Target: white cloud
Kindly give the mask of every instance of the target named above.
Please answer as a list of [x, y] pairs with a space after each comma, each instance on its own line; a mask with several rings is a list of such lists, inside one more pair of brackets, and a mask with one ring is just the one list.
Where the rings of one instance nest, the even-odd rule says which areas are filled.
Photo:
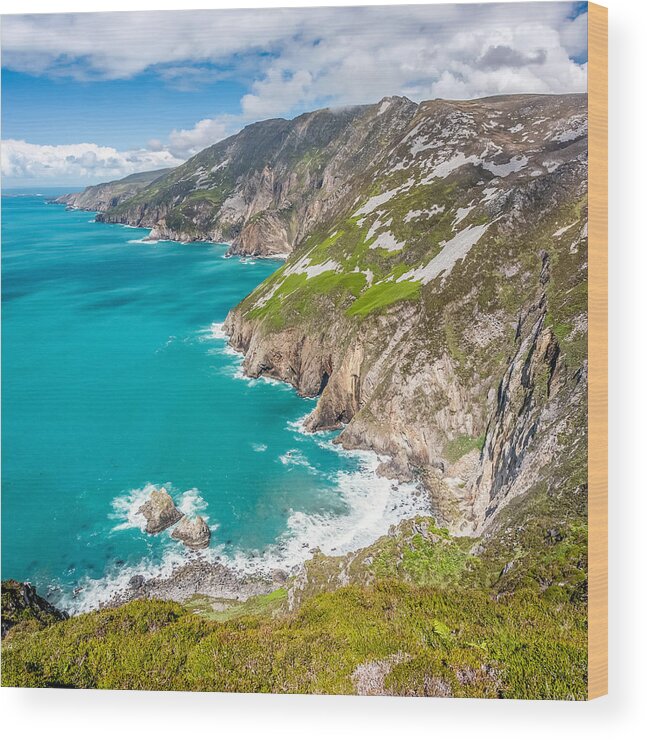
[[253, 88], [253, 94], [245, 94], [241, 100], [243, 116], [248, 119], [260, 119], [278, 115], [292, 108], [295, 104], [306, 100], [311, 97], [314, 79], [312, 73], [303, 69], [287, 70], [278, 65], [269, 69], [269, 70], [263, 79], [254, 83]]
[[[250, 111], [265, 110], [276, 91], [287, 100], [306, 99], [323, 93], [345, 97], [356, 97], [355, 90], [366, 90], [371, 101], [387, 86], [400, 88], [420, 81], [427, 90], [452, 64], [463, 63], [468, 71], [475, 70], [485, 49], [502, 36], [518, 41], [512, 49], [525, 55], [545, 51], [543, 44], [564, 50], [563, 64], [569, 66], [568, 55], [580, 55], [586, 48], [586, 14], [570, 19], [573, 4], [562, 2], [460, 5], [377, 6], [298, 9], [163, 11], [4, 16], [2, 30], [3, 64], [14, 70], [84, 79], [126, 79], [153, 68], [165, 82], [178, 86], [199, 84], [199, 77], [215, 79], [226, 73], [203, 65], [222, 65], [231, 75], [231, 66], [257, 72], [254, 88], [243, 105]], [[197, 76], [195, 65], [204, 66]], [[525, 37], [523, 49], [517, 47]]]
[[268, 14], [264, 23], [258, 23], [258, 12], [230, 11], [143, 11], [135, 12], [25, 15], [3, 16], [2, 29], [3, 64], [9, 68], [34, 73], [47, 73], [58, 76], [67, 75], [80, 79], [121, 79], [131, 77], [155, 65], [187, 62], [218, 62], [243, 51], [270, 46], [277, 40], [286, 36], [295, 25], [290, 19], [294, 15], [292, 11], [279, 10]]
[[585, 13], [580, 15], [575, 19], [561, 25], [560, 30], [560, 34], [563, 45], [567, 53], [574, 57], [579, 57], [586, 54], [588, 43], [588, 15]]
[[[242, 99], [243, 114], [274, 115], [282, 109], [305, 108], [324, 99], [332, 104], [373, 103], [385, 95], [406, 94], [418, 100], [435, 97], [470, 98], [513, 92], [583, 92], [586, 89], [586, 66], [578, 64], [568, 57], [587, 48], [581, 31], [586, 28], [586, 15], [573, 21], [567, 16], [571, 6], [566, 3], [549, 3], [388, 7], [356, 9], [355, 24], [333, 15], [318, 31], [306, 30], [283, 47], [281, 53], [271, 60], [254, 83], [252, 93]], [[508, 54], [502, 54], [498, 64], [489, 66], [483, 61], [491, 47], [503, 46]], [[364, 24], [359, 10], [372, 11], [364, 16]]]
[[[184, 159], [219, 141], [237, 130], [239, 126], [238, 122], [239, 118], [234, 116], [223, 115], [212, 119], [204, 119], [197, 122], [193, 128], [189, 129], [174, 130], [170, 133], [166, 147], [174, 156]], [[149, 146], [154, 145], [158, 143], [157, 141], [149, 142]]]
[[[268, 50], [274, 44], [275, 52], [258, 72], [249, 92], [241, 97], [241, 115], [202, 120], [193, 129], [172, 132], [167, 146], [178, 156], [188, 156], [255, 120], [294, 113], [322, 104], [339, 105], [375, 102], [385, 95], [404, 94], [416, 100], [438, 97], [467, 98], [519, 92], [558, 93], [586, 90], [587, 68], [568, 57], [586, 51], [586, 14], [571, 20], [569, 3], [471, 6], [450, 5], [397, 8], [325, 8], [292, 12], [283, 32], [273, 23], [258, 22], [268, 36], [266, 42], [257, 41], [258, 47]], [[274, 14], [259, 11], [264, 19]], [[241, 44], [252, 42], [245, 34]]]
[[44, 184], [51, 182], [57, 184], [62, 182], [81, 183], [89, 181], [96, 182], [124, 177], [129, 174], [180, 165], [182, 161], [165, 150], [159, 151], [141, 150], [119, 151], [113, 148], [87, 143], [68, 145], [38, 145], [19, 140], [11, 139], [2, 141], [2, 176], [19, 180], [36, 180]]

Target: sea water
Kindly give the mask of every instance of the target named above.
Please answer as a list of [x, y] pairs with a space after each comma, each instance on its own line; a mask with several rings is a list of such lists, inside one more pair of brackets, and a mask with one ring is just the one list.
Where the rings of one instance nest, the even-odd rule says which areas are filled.
[[335, 434], [305, 434], [301, 422], [315, 406], [282, 382], [244, 377], [241, 357], [229, 348], [221, 326], [229, 310], [281, 265], [275, 260], [225, 258], [227, 245], [144, 241], [149, 231], [95, 222], [93, 214], [46, 203], [52, 192], [36, 194], [9, 193], [2, 203], [2, 577], [31, 581], [45, 596], [73, 611], [91, 608], [132, 576], [168, 573], [191, 554], [166, 531], [156, 537], [145, 534], [139, 508], [153, 487], [164, 485], [185, 514], [204, 516], [212, 530], [212, 543], [205, 555], [247, 572], [296, 567], [316, 546], [329, 554], [340, 554], [369, 543], [400, 519], [427, 508], [410, 486], [398, 486], [374, 474], [379, 460], [371, 453], [346, 452], [332, 442]]

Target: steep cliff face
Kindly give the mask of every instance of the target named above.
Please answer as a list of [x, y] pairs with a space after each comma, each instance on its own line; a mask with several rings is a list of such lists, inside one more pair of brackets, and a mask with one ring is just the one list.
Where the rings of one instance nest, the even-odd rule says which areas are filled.
[[572, 461], [586, 467], [586, 257], [587, 179], [586, 96], [568, 96], [515, 96], [465, 102], [434, 101], [420, 105], [363, 175], [349, 182], [345, 197], [320, 215], [319, 221], [285, 265], [260, 286], [228, 316], [225, 327], [233, 346], [245, 353], [245, 369], [250, 375], [268, 374], [290, 382], [304, 395], [320, 397], [306, 425], [312, 430], [340, 428], [339, 442], [347, 447], [370, 448], [385, 455], [382, 473], [403, 479], [417, 478], [431, 494], [439, 520], [456, 532], [472, 533], [484, 530], [502, 504], [543, 482], [550, 488], [572, 479]]
[[124, 223], [152, 228], [151, 238], [166, 238], [184, 241], [202, 240], [231, 242], [231, 253], [265, 255], [290, 253], [319, 224], [344, 207], [356, 185], [385, 153], [390, 143], [415, 114], [418, 106], [406, 98], [391, 98], [376, 105], [351, 107], [337, 110], [326, 109], [305, 114], [293, 120], [274, 119], [250, 125], [239, 133], [205, 150], [131, 198], [123, 200], [100, 217], [102, 221]]
[[457, 532], [482, 531], [502, 504], [544, 480], [556, 485], [567, 457], [585, 465], [586, 336], [587, 96], [514, 95], [473, 101], [429, 101], [417, 105], [405, 98], [388, 98], [375, 105], [316, 111], [289, 121], [277, 119], [257, 123], [204, 151], [100, 214], [100, 220], [150, 227], [152, 238], [229, 241], [231, 254], [290, 256], [286, 263], [230, 314], [225, 325], [234, 347], [245, 353], [245, 370], [252, 375], [268, 374], [292, 383], [302, 394], [320, 399], [306, 424], [311, 430], [340, 428], [339, 443], [348, 447], [373, 449], [385, 456], [380, 472], [398, 479], [419, 479], [433, 497], [438, 518]]
[[64, 204], [71, 208], [92, 211], [105, 211], [118, 205], [121, 201], [129, 199], [156, 180], [169, 173], [172, 169], [167, 168], [159, 170], [134, 174], [122, 179], [91, 186], [78, 193], [70, 193], [52, 199], [51, 203]]

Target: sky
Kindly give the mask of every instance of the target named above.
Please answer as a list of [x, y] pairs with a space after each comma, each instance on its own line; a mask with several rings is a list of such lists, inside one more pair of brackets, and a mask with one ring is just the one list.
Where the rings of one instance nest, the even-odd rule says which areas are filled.
[[385, 6], [199, 11], [155, 11], [3, 16], [0, 40], [2, 53], [2, 187], [89, 185], [143, 171], [174, 166], [254, 121], [277, 117], [289, 118], [311, 109], [377, 102], [387, 95], [405, 95], [416, 102], [434, 98], [467, 99], [497, 94], [585, 92], [587, 69], [587, 3], [527, 3]]

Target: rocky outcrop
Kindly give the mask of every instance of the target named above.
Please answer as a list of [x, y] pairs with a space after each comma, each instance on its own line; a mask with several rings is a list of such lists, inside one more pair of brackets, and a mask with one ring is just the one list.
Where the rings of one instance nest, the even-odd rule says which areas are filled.
[[[353, 684], [357, 695], [364, 696], [386, 696], [391, 693], [386, 690], [385, 683], [386, 678], [394, 666], [409, 658], [405, 653], [399, 652], [379, 660], [368, 661], [357, 666], [352, 675]], [[433, 695], [451, 696], [451, 692]]]
[[152, 491], [148, 500], [139, 508], [138, 513], [143, 515], [146, 520], [146, 524], [145, 531], [150, 534], [158, 534], [178, 522], [184, 516], [182, 512], [176, 508], [172, 498], [168, 493], [164, 487]]
[[203, 549], [208, 547], [211, 539], [211, 531], [203, 518], [199, 515], [192, 519], [187, 516], [183, 517], [171, 533], [172, 538], [179, 540], [187, 547], [194, 550]]
[[228, 567], [219, 559], [213, 560], [195, 557], [189, 559], [168, 574], [144, 579], [140, 576], [134, 576], [137, 580], [129, 583], [127, 587], [111, 594], [109, 600], [99, 604], [99, 608], [111, 608], [135, 599], [158, 599], [183, 603], [198, 594], [213, 601], [242, 602], [253, 596], [269, 593], [285, 585], [286, 574], [272, 574], [267, 576], [253, 575], [245, 575]]
[[58, 609], [39, 595], [31, 584], [10, 580], [4, 580], [1, 587], [2, 617], [1, 633], [3, 638], [14, 628], [27, 630], [47, 626], [68, 618], [67, 613]]

